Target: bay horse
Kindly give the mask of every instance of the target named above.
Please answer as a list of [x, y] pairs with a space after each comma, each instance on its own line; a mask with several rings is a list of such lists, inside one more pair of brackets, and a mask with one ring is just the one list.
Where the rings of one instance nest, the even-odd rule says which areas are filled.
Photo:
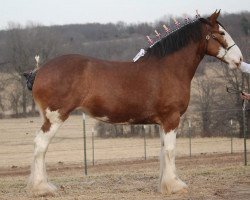
[[64, 55], [51, 60], [37, 70], [30, 84], [34, 100], [39, 109], [44, 121], [42, 126], [35, 137], [34, 158], [28, 183], [29, 188], [37, 195], [54, 194], [56, 187], [48, 182], [45, 164], [45, 156], [48, 146], [58, 129], [73, 110], [79, 108], [85, 113], [95, 118], [111, 123], [136, 124], [158, 124], [162, 127], [161, 138], [160, 173], [160, 182], [159, 189], [161, 193], [174, 193], [187, 190], [187, 185], [177, 177], [175, 162], [176, 132], [181, 116], [185, 113], [189, 103], [191, 81], [200, 62], [205, 55], [213, 56], [228, 64], [229, 68], [234, 69], [239, 68], [243, 58], [240, 50], [231, 37], [217, 20], [220, 12], [215, 11], [212, 15], [206, 18], [200, 18], [184, 26], [160, 40], [146, 50], [146, 54], [136, 62], [119, 62], [96, 59], [80, 55]]

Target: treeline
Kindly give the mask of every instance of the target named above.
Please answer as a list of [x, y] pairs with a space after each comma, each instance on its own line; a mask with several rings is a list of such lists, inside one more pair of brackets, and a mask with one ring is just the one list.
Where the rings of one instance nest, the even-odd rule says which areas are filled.
[[[155, 29], [162, 33], [164, 32], [162, 26], [164, 24], [171, 26], [172, 20], [166, 17], [154, 23], [127, 24], [122, 22], [103, 24], [96, 23], [82, 24], [76, 24], [60, 26], [43, 26], [35, 23], [31, 23], [24, 27], [16, 23], [10, 23], [7, 30], [0, 31], [0, 117], [11, 116], [17, 117], [37, 114], [30, 92], [26, 88], [25, 80], [22, 75], [24, 71], [33, 69], [35, 65], [35, 55], [39, 55], [41, 59], [41, 64], [58, 55], [66, 54], [77, 53], [108, 60], [131, 60], [140, 49], [148, 46], [145, 36], [150, 35], [155, 39], [154, 32]], [[211, 110], [226, 110], [239, 109], [241, 105], [241, 101], [237, 94], [225, 97], [225, 84], [237, 89], [242, 89], [249, 90], [249, 80], [248, 76], [235, 71], [230, 71], [222, 64], [218, 61], [214, 64], [215, 58], [210, 57], [206, 57], [199, 67], [194, 80], [190, 107], [192, 112], [197, 111], [203, 111], [198, 114], [188, 116], [188, 112], [183, 118], [183, 121], [195, 118], [205, 136], [211, 136], [216, 128], [221, 133], [225, 133], [228, 131], [227, 120], [231, 119], [235, 120], [237, 128], [242, 135], [242, 116], [228, 111], [227, 113], [212, 113]], [[230, 34], [241, 49], [246, 61], [250, 61], [250, 12], [244, 12], [236, 14], [225, 14], [221, 16], [219, 20]], [[185, 127], [187, 123], [182, 123], [180, 128]], [[179, 18], [180, 23], [184, 20]], [[210, 67], [211, 65], [218, 65], [214, 67]], [[222, 123], [222, 118], [226, 121]]]

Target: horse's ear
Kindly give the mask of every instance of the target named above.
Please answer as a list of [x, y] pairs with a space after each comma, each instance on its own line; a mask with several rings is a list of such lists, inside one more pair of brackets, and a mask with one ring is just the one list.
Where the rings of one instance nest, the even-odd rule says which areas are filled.
[[220, 9], [218, 12], [217, 10], [209, 17], [208, 18], [208, 19], [212, 25], [215, 25], [217, 21], [217, 17], [218, 18], [220, 14]]

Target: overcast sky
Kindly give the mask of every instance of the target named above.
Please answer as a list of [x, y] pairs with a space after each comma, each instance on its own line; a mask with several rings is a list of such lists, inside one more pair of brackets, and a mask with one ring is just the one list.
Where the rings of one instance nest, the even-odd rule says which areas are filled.
[[24, 25], [30, 21], [46, 25], [65, 24], [78, 23], [97, 22], [104, 23], [122, 21], [129, 23], [146, 22], [152, 22], [166, 15], [182, 16], [184, 14], [194, 15], [197, 8], [201, 14], [209, 14], [213, 12], [217, 9], [221, 9], [223, 13], [232, 13], [243, 11], [250, 11], [250, 0], [0, 0], [0, 29], [6, 29], [8, 22], [17, 22]]

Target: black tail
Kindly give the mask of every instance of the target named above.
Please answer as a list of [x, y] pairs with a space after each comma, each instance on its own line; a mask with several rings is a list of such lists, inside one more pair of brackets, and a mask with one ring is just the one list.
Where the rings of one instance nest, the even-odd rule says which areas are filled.
[[33, 85], [37, 71], [38, 70], [31, 70], [33, 71], [25, 72], [22, 74], [25, 76], [26, 80], [26, 84], [28, 89], [31, 90], [32, 90]]

